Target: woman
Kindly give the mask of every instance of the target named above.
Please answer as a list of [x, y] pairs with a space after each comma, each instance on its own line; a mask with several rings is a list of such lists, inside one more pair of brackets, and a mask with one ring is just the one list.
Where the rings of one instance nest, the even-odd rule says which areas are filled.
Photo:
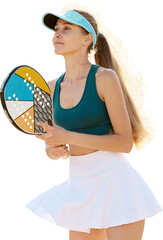
[[[126, 89], [116, 61], [111, 52], [107, 41], [103, 34], [98, 33], [98, 27], [94, 18], [88, 13], [84, 11], [74, 10], [69, 10], [63, 16], [48, 13], [43, 16], [43, 23], [48, 27], [55, 31], [53, 42], [55, 53], [64, 57], [66, 68], [66, 72], [57, 79], [48, 82], [52, 93], [54, 108], [54, 120], [56, 125], [50, 126], [45, 123], [38, 123], [47, 133], [37, 137], [45, 141], [47, 154], [50, 158], [55, 159], [63, 158], [70, 152], [70, 160], [69, 179], [61, 184], [55, 186], [38, 196], [25, 206], [39, 216], [58, 225], [69, 229], [70, 240], [84, 240], [88, 239], [99, 240], [103, 240], [107, 239], [112, 240], [118, 239], [123, 240], [138, 240], [142, 239], [145, 221], [145, 218], [155, 215], [162, 210], [159, 204], [151, 191], [140, 175], [132, 167], [126, 157], [125, 153], [129, 153], [132, 150], [133, 144], [138, 145], [148, 133], [144, 128], [130, 96]], [[96, 64], [91, 64], [88, 59], [88, 55], [93, 48], [96, 48], [95, 59]]]

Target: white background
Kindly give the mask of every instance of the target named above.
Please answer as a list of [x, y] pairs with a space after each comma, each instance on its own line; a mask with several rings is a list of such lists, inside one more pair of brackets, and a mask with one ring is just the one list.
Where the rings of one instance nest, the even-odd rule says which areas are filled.
[[[150, 1], [140, 0], [134, 1], [130, 0], [98, 1], [90, 1], [82, 0], [86, 10], [98, 11], [101, 21], [113, 31], [124, 42], [134, 59], [144, 72], [145, 80], [148, 86], [148, 92], [146, 100], [146, 105], [150, 109], [157, 132], [155, 138], [143, 149], [139, 151], [134, 150], [129, 154], [130, 162], [135, 169], [139, 172], [148, 184], [158, 200], [161, 206], [163, 206], [163, 194], [162, 185], [163, 181], [162, 166], [163, 156], [162, 149], [163, 119], [162, 108], [163, 96], [162, 92], [163, 86], [162, 61], [163, 49], [162, 45], [163, 41], [162, 26], [163, 18], [161, 4], [161, 0]], [[0, 223], [1, 227], [0, 238], [6, 240], [13, 238], [18, 240], [37, 239], [42, 240], [46, 239], [50, 240], [55, 239], [68, 239], [68, 230], [52, 224], [36, 216], [24, 207], [33, 198], [49, 188], [66, 180], [68, 176], [68, 172], [69, 160], [64, 160], [52, 161], [46, 157], [44, 143], [34, 137], [21, 133], [11, 125], [0, 106], [1, 141], [0, 148], [1, 153], [0, 158], [0, 187], [1, 191], [0, 204]], [[0, 3], [0, 85], [9, 72], [16, 66], [25, 64], [34, 67], [48, 81], [60, 76], [65, 70], [64, 62], [61, 56], [54, 55], [54, 52], [51, 40], [53, 32], [44, 27], [41, 22], [42, 15], [47, 12], [59, 13], [67, 2], [72, 7], [77, 5], [70, 1], [61, 0], [59, 1], [50, 0], [42, 1], [30, 0], [26, 1], [14, 0], [16, 1], [7, 0]], [[162, 213], [151, 218], [147, 219], [143, 239], [148, 240], [152, 239], [163, 240], [163, 235], [162, 224], [163, 220]], [[79, 0], [74, 3], [81, 3]]]

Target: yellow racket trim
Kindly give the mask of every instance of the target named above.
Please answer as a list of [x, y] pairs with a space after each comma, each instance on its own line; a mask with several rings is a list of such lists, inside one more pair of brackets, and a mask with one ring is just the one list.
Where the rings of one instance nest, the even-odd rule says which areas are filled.
[[46, 83], [40, 75], [40, 74], [36, 72], [36, 71], [31, 68], [27, 67], [22, 67], [15, 71], [15, 73], [24, 79], [28, 81], [37, 86], [44, 91], [49, 94], [51, 94], [49, 89]]

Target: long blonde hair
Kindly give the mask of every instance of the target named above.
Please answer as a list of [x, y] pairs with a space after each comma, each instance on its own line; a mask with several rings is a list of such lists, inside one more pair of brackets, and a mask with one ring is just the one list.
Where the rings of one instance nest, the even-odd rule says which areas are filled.
[[[152, 124], [153, 124], [150, 120], [145, 114], [141, 116], [137, 109], [141, 110], [143, 102], [143, 89], [145, 85], [143, 87], [143, 81], [141, 73], [137, 70], [136, 74], [131, 73], [129, 68], [124, 64], [126, 56], [126, 53], [124, 52], [121, 60], [120, 57], [120, 51], [122, 50], [123, 46], [121, 41], [116, 39], [115, 34], [111, 36], [111, 32], [109, 32], [109, 36], [106, 38], [104, 34], [100, 32], [100, 34], [97, 38], [97, 41], [92, 51], [92, 44], [88, 48], [88, 55], [93, 52], [95, 63], [100, 66], [114, 70], [118, 77], [121, 85], [125, 101], [131, 124], [132, 129], [134, 146], [138, 149], [142, 147], [153, 138], [154, 134], [154, 127], [152, 130]], [[98, 36], [99, 31], [97, 22], [95, 18], [89, 13], [84, 10], [72, 9], [79, 13], [89, 21], [93, 27]], [[110, 47], [111, 43], [109, 43], [108, 39], [112, 39], [117, 40], [119, 47], [118, 45], [119, 50], [113, 52]], [[132, 82], [137, 83], [137, 86], [132, 86]], [[81, 29], [87, 34], [89, 33], [83, 28]], [[129, 92], [132, 92], [132, 99]], [[135, 95], [135, 101], [134, 103], [133, 97]], [[130, 80], [128, 83], [126, 80]], [[127, 83], [129, 84], [127, 88]], [[117, 57], [114, 56], [117, 54]], [[129, 87], [130, 91], [128, 89]]]

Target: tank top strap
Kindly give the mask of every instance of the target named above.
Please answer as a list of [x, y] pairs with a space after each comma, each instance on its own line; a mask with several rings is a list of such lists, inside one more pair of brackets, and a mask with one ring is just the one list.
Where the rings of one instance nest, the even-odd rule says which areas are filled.
[[93, 66], [92, 65], [92, 69], [91, 73], [95, 75], [95, 74], [100, 66], [101, 65], [92, 64]]
[[59, 92], [60, 83], [62, 80], [65, 74], [64, 72], [58, 79], [56, 82], [54, 91], [53, 96], [53, 106], [55, 104], [58, 98]]
[[[98, 65], [92, 64], [91, 70], [89, 74], [89, 79], [91, 79], [95, 78], [95, 75], [97, 71], [100, 66]], [[89, 82], [90, 82], [90, 81], [89, 80]], [[91, 84], [92, 84], [92, 83], [91, 82]]]
[[87, 82], [87, 89], [86, 89], [88, 92], [89, 95], [90, 89], [92, 89], [94, 91], [96, 87], [95, 80], [95, 75], [97, 71], [100, 66], [95, 64], [93, 64], [91, 68], [91, 70], [88, 77]]

